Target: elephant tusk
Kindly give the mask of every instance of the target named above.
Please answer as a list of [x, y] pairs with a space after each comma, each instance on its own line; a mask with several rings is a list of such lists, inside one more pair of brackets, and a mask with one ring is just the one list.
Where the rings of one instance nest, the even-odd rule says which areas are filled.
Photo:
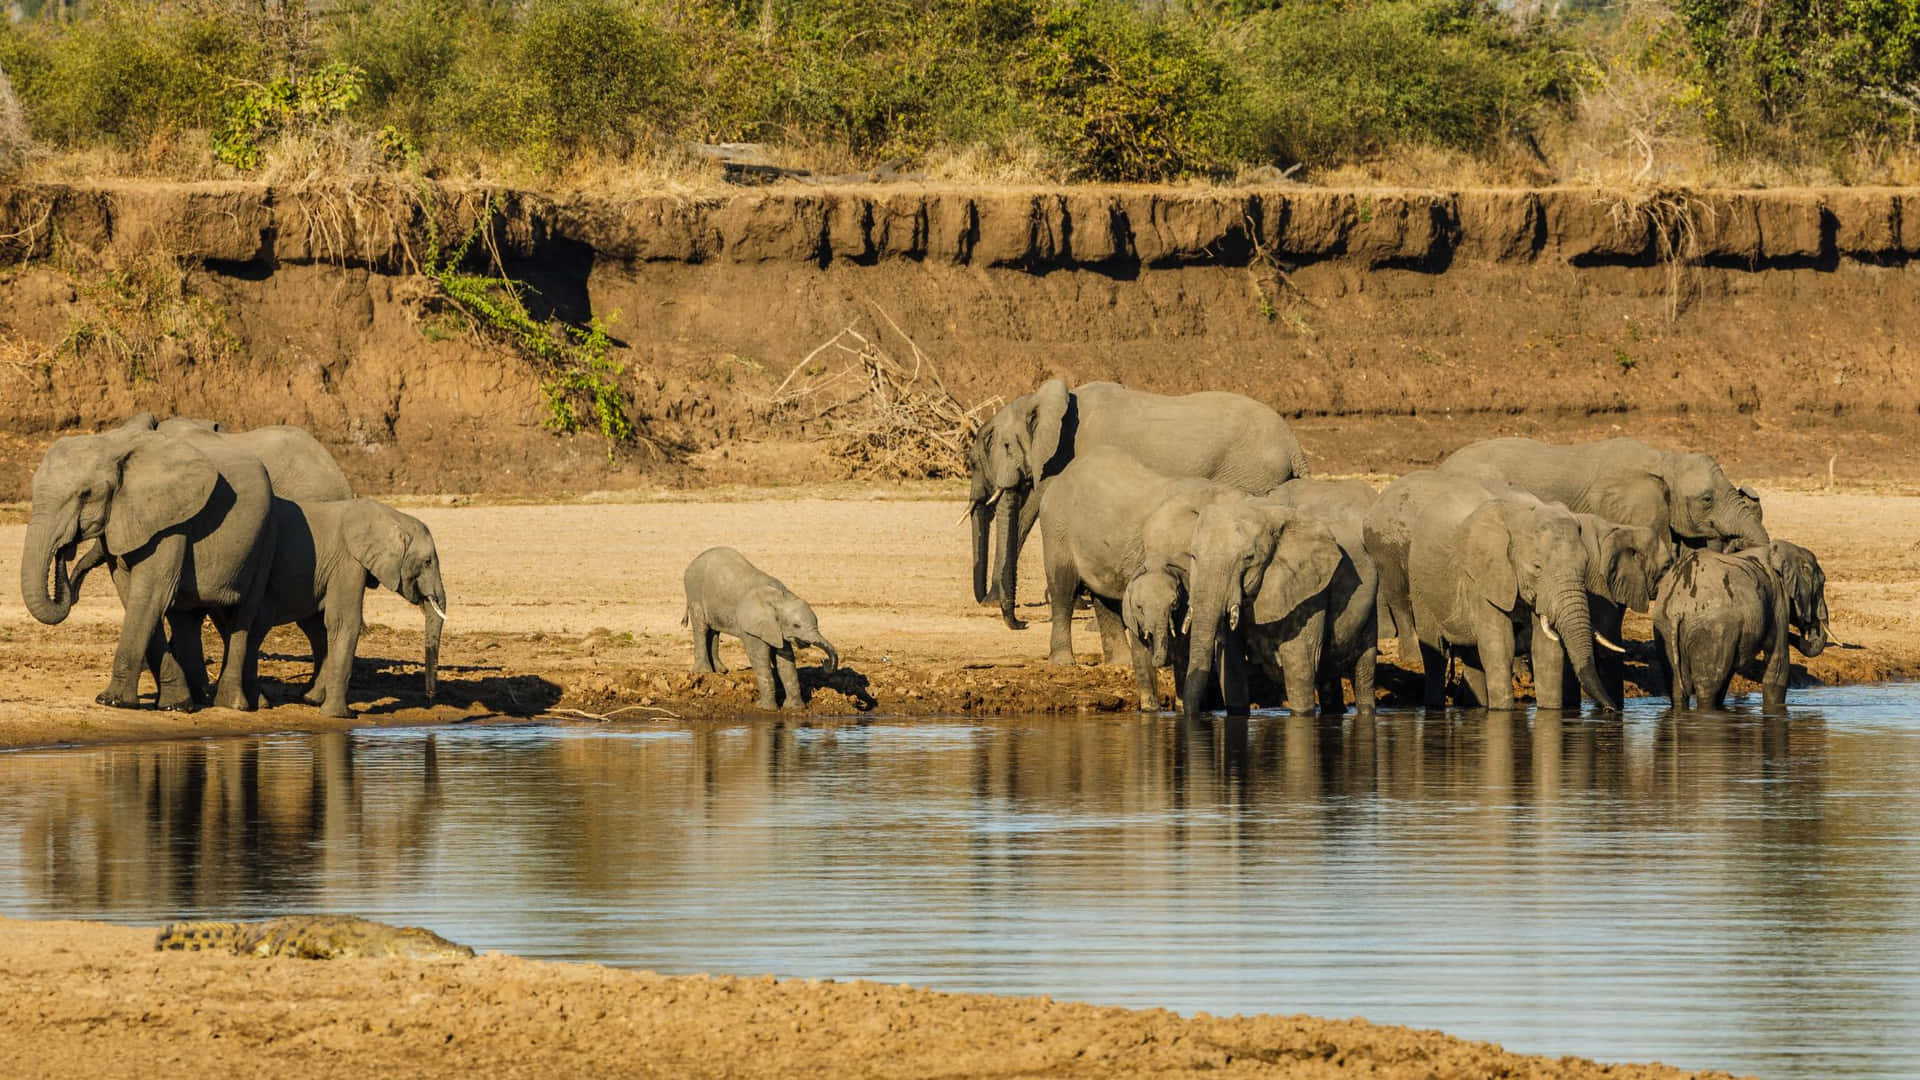
[[429, 597], [426, 603], [442, 621], [443, 623], [447, 621], [447, 614]]
[[1628, 651], [1623, 647], [1609, 639], [1604, 635], [1596, 631], [1594, 634], [1595, 640], [1604, 647], [1616, 653], [1624, 654]]
[[1561, 640], [1559, 636], [1553, 629], [1544, 615], [1538, 617], [1541, 628], [1549, 640], [1558, 644]]
[[976, 511], [990, 511], [1000, 499], [1002, 492], [996, 491], [992, 496], [984, 500], [970, 501], [955, 525], [965, 524]]
[[1192, 624], [1192, 613], [1190, 609], [1183, 616], [1180, 631], [1181, 635], [1190, 635]]

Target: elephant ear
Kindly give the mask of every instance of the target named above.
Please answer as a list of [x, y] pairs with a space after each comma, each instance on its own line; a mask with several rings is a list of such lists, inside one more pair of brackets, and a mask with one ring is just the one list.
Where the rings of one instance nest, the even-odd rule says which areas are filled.
[[385, 508], [376, 503], [359, 500], [344, 529], [343, 539], [349, 554], [361, 565], [386, 589], [399, 593], [403, 576], [403, 567], [411, 539]]
[[114, 555], [126, 555], [148, 544], [158, 533], [188, 521], [206, 506], [221, 478], [211, 459], [194, 447], [166, 437], [143, 432], [134, 434], [123, 445], [128, 448], [122, 457], [120, 482], [110, 503], [104, 535], [107, 550]]
[[1770, 544], [1768, 561], [1781, 581], [1790, 602], [1791, 615], [1797, 624], [1810, 624], [1817, 617], [1816, 608], [1817, 604], [1809, 553], [1795, 545], [1780, 541], [1775, 541]]
[[1602, 541], [1601, 564], [1604, 568], [1608, 599], [1624, 605], [1637, 612], [1645, 612], [1649, 609], [1655, 584], [1650, 553], [1641, 549], [1650, 530], [1617, 527], [1605, 535]]
[[1666, 480], [1655, 474], [1638, 470], [1604, 473], [1589, 488], [1588, 499], [1590, 512], [1617, 524], [1647, 526], [1659, 531], [1671, 531], [1671, 492]]
[[1329, 530], [1318, 523], [1295, 521], [1282, 527], [1272, 558], [1253, 604], [1253, 621], [1261, 624], [1279, 622], [1309, 600], [1324, 593], [1330, 585], [1344, 555]]
[[1030, 435], [1028, 455], [1028, 464], [1031, 478], [1038, 482], [1045, 474], [1045, 468], [1058, 452], [1062, 441], [1066, 416], [1071, 400], [1065, 380], [1055, 379], [1044, 383], [1034, 394], [1034, 407], [1030, 419]]
[[1504, 612], [1511, 612], [1516, 604], [1518, 583], [1510, 549], [1511, 540], [1506, 522], [1500, 514], [1493, 512], [1491, 504], [1472, 516], [1467, 524], [1462, 553], [1462, 569], [1477, 596]]
[[769, 586], [748, 590], [736, 604], [734, 621], [738, 631], [760, 639], [775, 649], [782, 647], [787, 639], [777, 615], [778, 592]]

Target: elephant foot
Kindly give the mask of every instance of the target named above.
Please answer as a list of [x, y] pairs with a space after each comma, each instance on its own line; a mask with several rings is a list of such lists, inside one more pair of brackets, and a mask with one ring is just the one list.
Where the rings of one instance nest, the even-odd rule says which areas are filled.
[[782, 710], [793, 711], [800, 711], [806, 709], [806, 702], [796, 699], [788, 698], [781, 706]]
[[756, 700], [756, 707], [763, 710], [772, 711], [778, 709], [778, 702], [770, 695], [763, 695]]
[[248, 712], [255, 711], [258, 703], [241, 692], [216, 694], [214, 707], [230, 709], [235, 711]]
[[96, 696], [96, 703], [111, 707], [125, 709], [136, 709], [141, 707], [137, 693], [131, 694], [123, 693], [110, 687]]
[[301, 695], [299, 700], [304, 704], [317, 707], [324, 705], [327, 699], [326, 693], [321, 689], [314, 687], [307, 690]]
[[1071, 667], [1076, 665], [1077, 661], [1070, 651], [1064, 652], [1051, 652], [1047, 660], [1050, 665]]
[[1141, 693], [1138, 698], [1138, 710], [1142, 712], [1157, 712], [1159, 708], [1158, 694]]
[[168, 712], [193, 713], [202, 706], [189, 695], [188, 695], [175, 698], [167, 698], [157, 701], [155, 708], [159, 711]]
[[330, 718], [345, 719], [353, 719], [357, 714], [350, 708], [344, 705], [336, 705], [330, 704], [320, 707], [321, 714]]

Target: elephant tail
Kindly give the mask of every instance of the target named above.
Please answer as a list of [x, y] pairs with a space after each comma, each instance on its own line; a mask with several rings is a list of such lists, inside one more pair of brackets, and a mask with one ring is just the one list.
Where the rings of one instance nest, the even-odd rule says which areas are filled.
[[1292, 477], [1296, 479], [1309, 477], [1310, 473], [1308, 462], [1303, 448], [1296, 439], [1291, 450], [1290, 458]]
[[688, 627], [691, 623], [691, 608], [690, 606], [683, 610], [683, 615], [679, 625], [683, 627]]

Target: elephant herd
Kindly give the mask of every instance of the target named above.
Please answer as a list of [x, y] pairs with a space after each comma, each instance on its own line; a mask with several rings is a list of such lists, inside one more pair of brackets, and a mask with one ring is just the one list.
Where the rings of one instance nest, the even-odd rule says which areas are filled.
[[1626, 608], [1653, 614], [1659, 666], [1676, 703], [1718, 707], [1736, 670], [1758, 671], [1768, 705], [1784, 702], [1789, 646], [1816, 656], [1829, 641], [1823, 574], [1811, 551], [1768, 537], [1757, 494], [1733, 484], [1710, 455], [1663, 451], [1627, 437], [1572, 447], [1508, 437], [1475, 443], [1377, 493], [1364, 482], [1310, 480], [1300, 445], [1276, 412], [1242, 395], [1218, 392], [1167, 397], [1100, 382], [1073, 388], [1056, 379], [1006, 405], [980, 429], [969, 450], [975, 600], [997, 603], [1009, 628], [1023, 627], [1014, 614], [1020, 550], [1037, 523], [1052, 613], [1049, 659], [1072, 664], [1071, 613], [1077, 597], [1090, 598], [1108, 663], [1131, 658], [1142, 709], [1157, 708], [1156, 669], [1171, 665], [1183, 712], [1192, 718], [1218, 700], [1232, 713], [1248, 707], [1248, 664], [1259, 666], [1281, 684], [1291, 709], [1344, 712], [1343, 679], [1350, 679], [1357, 708], [1372, 711], [1378, 639], [1391, 633], [1403, 658], [1421, 658], [1426, 706], [1443, 705], [1451, 667], [1459, 672], [1475, 705], [1513, 708], [1513, 660], [1528, 655], [1538, 705], [1576, 709], [1584, 693], [1605, 709], [1618, 709], [1625, 683], [1621, 626]]
[[[1347, 681], [1357, 709], [1373, 710], [1378, 641], [1391, 636], [1402, 659], [1420, 658], [1426, 706], [1442, 705], [1456, 669], [1476, 705], [1513, 708], [1512, 663], [1527, 655], [1538, 705], [1577, 709], [1583, 696], [1616, 710], [1625, 684], [1621, 627], [1626, 609], [1652, 613], [1658, 666], [1676, 703], [1718, 707], [1736, 670], [1758, 673], [1768, 705], [1784, 702], [1790, 647], [1813, 657], [1830, 641], [1824, 576], [1812, 552], [1768, 536], [1757, 494], [1733, 484], [1709, 455], [1659, 450], [1629, 438], [1564, 447], [1511, 437], [1478, 442], [1377, 492], [1364, 482], [1309, 479], [1303, 448], [1275, 411], [1238, 393], [1159, 395], [1100, 381], [1074, 388], [1057, 379], [1005, 405], [976, 432], [969, 449], [973, 591], [1015, 630], [1020, 549], [1038, 524], [1051, 612], [1049, 661], [1071, 665], [1073, 605], [1090, 599], [1108, 663], [1131, 660], [1141, 709], [1158, 708], [1157, 668], [1171, 666], [1183, 713], [1249, 708], [1249, 664], [1271, 675], [1294, 711], [1344, 712]], [[342, 469], [310, 434], [289, 425], [231, 434], [216, 423], [139, 415], [113, 431], [56, 440], [36, 470], [20, 575], [24, 604], [41, 623], [63, 622], [88, 571], [106, 563], [125, 612], [103, 705], [134, 707], [141, 672], [154, 674], [160, 709], [257, 706], [259, 642], [273, 626], [295, 623], [309, 639], [316, 670], [302, 699], [332, 716], [350, 716], [348, 686], [366, 587], [386, 586], [423, 610], [427, 694], [432, 697], [446, 600], [433, 538], [420, 520], [354, 494]], [[717, 671], [716, 634], [739, 636], [757, 676], [761, 707], [804, 703], [793, 652], [811, 645], [839, 663], [807, 604], [729, 547], [699, 556], [684, 575], [695, 671]], [[225, 646], [217, 685], [207, 686], [200, 624], [210, 617]]]
[[[60, 438], [48, 449], [32, 479], [32, 501], [21, 563], [22, 598], [32, 616], [50, 625], [67, 619], [87, 572], [106, 563], [125, 612], [108, 686], [95, 700], [110, 706], [136, 707], [142, 670], [154, 674], [161, 710], [189, 710], [204, 704], [250, 711], [260, 702], [257, 668], [260, 641], [273, 626], [295, 623], [309, 640], [316, 670], [302, 699], [330, 716], [349, 717], [348, 680], [361, 627], [364, 590], [377, 584], [393, 590], [424, 611], [426, 690], [432, 697], [446, 601], [434, 539], [421, 521], [369, 499], [358, 499], [339, 464], [309, 433], [287, 425], [228, 434], [219, 423], [177, 418], [162, 422], [144, 412], [111, 432]], [[218, 684], [208, 687], [201, 642], [202, 621], [210, 618], [225, 644]]]

